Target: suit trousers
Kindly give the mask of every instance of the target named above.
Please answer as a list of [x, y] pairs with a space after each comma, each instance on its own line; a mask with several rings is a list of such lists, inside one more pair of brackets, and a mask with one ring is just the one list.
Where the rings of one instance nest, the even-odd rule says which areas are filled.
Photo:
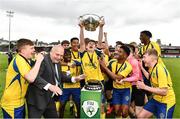
[[39, 108], [35, 105], [27, 104], [28, 112], [28, 118], [41, 118], [43, 116], [45, 118], [58, 118], [57, 112], [54, 99], [51, 98], [50, 101], [45, 109], [41, 110], [42, 109], [37, 109]]

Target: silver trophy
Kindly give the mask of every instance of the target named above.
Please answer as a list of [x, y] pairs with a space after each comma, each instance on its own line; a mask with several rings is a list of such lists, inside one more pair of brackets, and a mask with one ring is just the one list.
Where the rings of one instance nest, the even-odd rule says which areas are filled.
[[99, 26], [99, 22], [105, 18], [103, 16], [99, 17], [98, 15], [94, 14], [85, 14], [79, 17], [80, 22], [81, 21], [85, 28], [85, 30], [90, 31], [95, 31], [98, 26]]

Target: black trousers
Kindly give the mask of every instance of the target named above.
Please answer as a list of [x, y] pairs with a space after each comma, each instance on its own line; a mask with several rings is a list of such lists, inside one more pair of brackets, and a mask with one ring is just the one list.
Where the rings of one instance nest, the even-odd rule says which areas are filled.
[[56, 110], [55, 101], [52, 99], [51, 99], [46, 108], [43, 110], [37, 109], [39, 108], [35, 105], [27, 104], [28, 112], [28, 118], [41, 118], [43, 116], [45, 118], [58, 118], [57, 111]]

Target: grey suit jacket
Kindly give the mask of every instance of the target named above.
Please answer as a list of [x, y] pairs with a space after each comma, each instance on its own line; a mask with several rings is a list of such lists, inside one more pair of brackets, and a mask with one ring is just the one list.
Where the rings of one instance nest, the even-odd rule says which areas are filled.
[[[53, 64], [49, 54], [45, 56], [41, 64], [41, 66], [38, 75], [33, 83], [29, 84], [26, 97], [27, 103], [28, 104], [30, 104], [36, 106], [37, 108], [42, 110], [45, 109], [48, 103], [52, 97], [52, 92], [44, 90], [44, 87], [49, 83], [53, 84], [54, 85], [56, 84], [55, 79], [55, 64]], [[66, 75], [67, 74], [62, 73], [60, 64], [58, 62], [57, 66], [59, 75], [59, 79], [58, 81], [60, 85], [59, 84], [60, 88], [63, 82], [67, 82], [71, 83], [71, 77]]]

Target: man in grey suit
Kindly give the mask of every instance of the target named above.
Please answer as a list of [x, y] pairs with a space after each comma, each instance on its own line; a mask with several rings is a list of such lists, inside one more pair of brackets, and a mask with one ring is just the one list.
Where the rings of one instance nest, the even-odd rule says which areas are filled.
[[63, 57], [64, 53], [64, 49], [62, 46], [58, 45], [56, 46], [55, 46], [51, 49], [50, 53], [45, 56], [40, 68], [39, 73], [36, 79], [33, 83], [29, 85], [26, 98], [27, 98], [28, 113], [28, 117], [31, 118], [41, 118], [41, 116], [44, 116], [44, 118], [58, 118], [57, 112], [56, 109], [54, 97], [57, 96], [62, 95], [62, 82], [67, 82], [72, 83], [78, 81], [79, 81], [85, 78], [84, 75], [82, 75], [75, 77], [71, 77], [67, 75], [62, 73], [61, 70], [60, 61]]

